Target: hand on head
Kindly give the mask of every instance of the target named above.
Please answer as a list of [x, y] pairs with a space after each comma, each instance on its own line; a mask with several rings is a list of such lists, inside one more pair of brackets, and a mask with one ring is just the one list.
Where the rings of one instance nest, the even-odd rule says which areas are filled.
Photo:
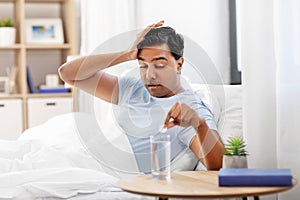
[[142, 40], [144, 37], [151, 29], [156, 28], [162, 26], [163, 26], [164, 22], [164, 20], [162, 20], [158, 22], [150, 25], [148, 26], [137, 35], [137, 37], [134, 42], [131, 48], [129, 49], [131, 58], [133, 60], [137, 58], [137, 50], [138, 52], [137, 46]]

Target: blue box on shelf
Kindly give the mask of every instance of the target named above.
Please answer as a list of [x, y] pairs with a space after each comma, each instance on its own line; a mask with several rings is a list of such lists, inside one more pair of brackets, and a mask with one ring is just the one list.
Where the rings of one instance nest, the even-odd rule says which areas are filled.
[[67, 88], [62, 85], [56, 86], [58, 87], [48, 87], [44, 85], [41, 85], [39, 89], [39, 93], [66, 93], [70, 92], [70, 88]]

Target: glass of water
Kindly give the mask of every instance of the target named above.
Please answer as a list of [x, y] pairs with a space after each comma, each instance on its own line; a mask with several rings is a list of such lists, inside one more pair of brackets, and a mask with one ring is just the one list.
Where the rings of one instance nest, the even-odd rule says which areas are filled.
[[164, 134], [158, 134], [156, 135], [150, 136], [151, 154], [151, 164], [152, 178], [159, 179], [170, 179], [171, 177], [170, 167], [171, 159], [171, 146], [170, 135]]

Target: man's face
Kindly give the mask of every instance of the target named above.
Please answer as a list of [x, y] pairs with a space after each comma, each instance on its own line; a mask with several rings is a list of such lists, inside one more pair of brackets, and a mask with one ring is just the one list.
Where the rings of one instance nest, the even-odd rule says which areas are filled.
[[180, 72], [183, 62], [183, 58], [176, 60], [172, 55], [167, 44], [152, 46], [143, 48], [140, 52], [138, 58], [140, 69], [141, 78], [145, 86], [151, 95], [157, 97], [168, 97], [172, 96], [178, 92], [182, 89], [180, 83], [180, 76], [178, 72]]

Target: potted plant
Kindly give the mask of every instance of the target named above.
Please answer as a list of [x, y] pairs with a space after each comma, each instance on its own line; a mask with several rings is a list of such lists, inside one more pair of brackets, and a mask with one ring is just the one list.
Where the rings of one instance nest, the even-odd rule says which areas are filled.
[[230, 137], [225, 145], [225, 152], [223, 156], [223, 168], [247, 168], [247, 156], [249, 155], [246, 149], [246, 144], [242, 137], [240, 136], [236, 136], [238, 137]]
[[0, 20], [0, 46], [7, 46], [15, 44], [16, 30], [13, 23], [11, 19], [7, 18], [4, 18]]

